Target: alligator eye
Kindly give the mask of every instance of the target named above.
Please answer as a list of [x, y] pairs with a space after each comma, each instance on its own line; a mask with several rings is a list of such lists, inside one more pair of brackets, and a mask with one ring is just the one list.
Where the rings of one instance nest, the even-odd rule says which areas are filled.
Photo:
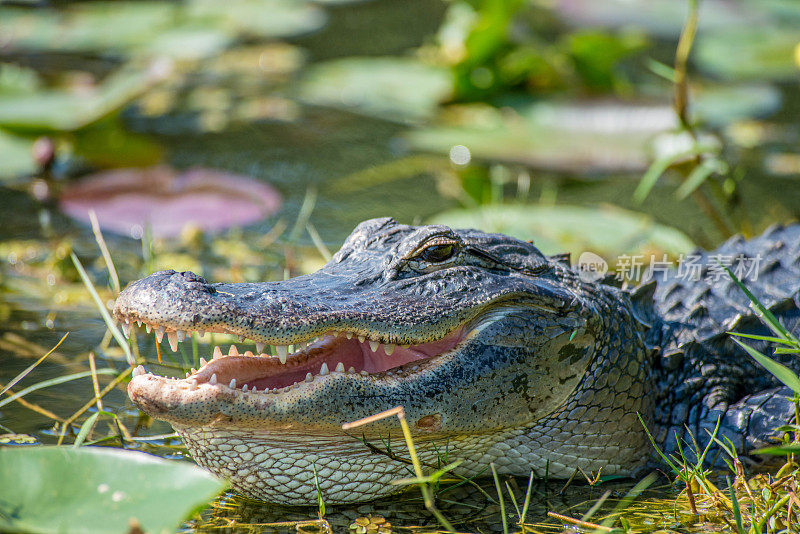
[[453, 257], [456, 251], [456, 247], [452, 244], [443, 244], [439, 245], [435, 245], [429, 246], [420, 252], [418, 258], [426, 262], [437, 263], [445, 261]]

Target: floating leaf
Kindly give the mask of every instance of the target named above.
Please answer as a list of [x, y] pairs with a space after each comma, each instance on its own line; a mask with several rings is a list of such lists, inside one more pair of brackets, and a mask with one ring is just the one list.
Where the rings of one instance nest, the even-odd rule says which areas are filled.
[[310, 103], [347, 109], [376, 117], [405, 122], [429, 118], [436, 110], [438, 104], [449, 97], [452, 91], [452, 82], [447, 69], [427, 65], [413, 59], [403, 58], [348, 58], [330, 61], [311, 67], [300, 85], [300, 97]]
[[110, 76], [99, 86], [87, 91], [73, 92], [65, 90], [50, 90], [29, 94], [4, 96], [0, 101], [0, 126], [24, 130], [56, 130], [67, 131], [74, 130], [98, 120], [118, 109], [139, 95], [164, 74], [155, 69], [140, 69], [138, 70], [122, 70]]
[[181, 172], [163, 166], [139, 169], [120, 169], [98, 173], [64, 188], [60, 200], [62, 210], [73, 217], [88, 223], [88, 210], [95, 210], [101, 228], [126, 235], [140, 235], [144, 227], [149, 227], [153, 235], [159, 237], [175, 237], [188, 225], [196, 227], [208, 232], [217, 232], [227, 228], [256, 222], [276, 212], [281, 204], [281, 196], [269, 185], [247, 177], [216, 170], [197, 168]]
[[307, 2], [287, 0], [229, 0], [225, 2], [206, 0], [192, 0], [185, 3], [143, 1], [139, 2], [94, 2], [74, 4], [62, 10], [25, 9], [18, 7], [0, 7], [0, 35], [4, 35], [4, 46], [13, 49], [26, 49], [108, 53], [109, 51], [134, 56], [167, 56], [185, 59], [193, 59], [207, 57], [227, 46], [240, 35], [263, 38], [276, 38], [300, 35], [318, 29], [325, 21], [325, 12]]
[[186, 5], [187, 15], [196, 20], [205, 20], [230, 30], [234, 33], [264, 38], [277, 38], [295, 36], [319, 29], [324, 23], [326, 18], [323, 11], [307, 2], [296, 0], [228, 0], [221, 2], [214, 0], [189, 0]]
[[691, 105], [692, 116], [712, 126], [720, 127], [742, 119], [766, 117], [781, 108], [782, 100], [780, 91], [774, 87], [764, 84], [754, 84], [702, 86], [695, 85]]
[[27, 446], [0, 449], [0, 529], [20, 532], [55, 533], [86, 533], [129, 532], [134, 524], [148, 533], [174, 532], [181, 520], [224, 488], [225, 484], [197, 466], [186, 462], [164, 460], [144, 453], [107, 448], [84, 447], [80, 448]]
[[[630, 28], [641, 28], [654, 35], [665, 37], [678, 37], [688, 15], [689, 2], [670, 0], [604, 0], [600, 2], [593, 0], [557, 0], [555, 7], [556, 11], [565, 21], [574, 26], [583, 27]], [[711, 27], [726, 27], [752, 17], [752, 13], [741, 5], [733, 8], [727, 0], [704, 0], [699, 6], [699, 18], [701, 31]]]
[[[694, 59], [700, 68], [714, 75], [728, 79], [747, 80], [757, 80], [796, 81], [800, 76], [800, 68], [795, 61], [795, 49], [800, 42], [799, 24], [789, 25], [771, 23], [758, 25], [744, 25], [736, 27], [729, 27], [699, 35]], [[800, 3], [797, 9], [800, 14]]]
[[2, 163], [0, 166], [0, 180], [8, 180], [20, 177], [24, 175], [33, 173], [36, 169], [36, 164], [33, 158], [32, 153], [33, 141], [29, 139], [13, 135], [9, 133], [0, 130], [0, 160]]
[[583, 174], [592, 172], [643, 171], [649, 164], [649, 140], [654, 134], [673, 128], [677, 122], [670, 106], [632, 105], [610, 102], [586, 102], [572, 105], [546, 103], [523, 106], [516, 112], [508, 109], [500, 110], [478, 106], [462, 106], [450, 112], [451, 125], [422, 128], [410, 132], [405, 136], [413, 148], [449, 155], [452, 146], [461, 145], [467, 147], [473, 157], [497, 161], [520, 163], [528, 166]]
[[693, 250], [693, 242], [680, 231], [656, 223], [646, 215], [609, 206], [593, 208], [561, 205], [553, 206], [521, 205], [491, 205], [475, 209], [464, 209], [449, 211], [436, 216], [429, 222], [460, 228], [479, 228], [485, 231], [504, 233], [525, 240], [533, 240], [535, 245], [546, 254], [570, 252], [577, 258], [582, 252], [590, 251], [607, 258], [614, 258], [621, 255], [640, 253], [655, 254], [660, 261], [662, 252], [673, 256]]

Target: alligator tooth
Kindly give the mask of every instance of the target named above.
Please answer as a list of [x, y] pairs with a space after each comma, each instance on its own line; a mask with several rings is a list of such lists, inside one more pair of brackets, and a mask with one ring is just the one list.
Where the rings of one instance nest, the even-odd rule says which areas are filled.
[[208, 382], [208, 383], [212, 385], [216, 385], [217, 383], [217, 377], [216, 373], [213, 373], [210, 378]]
[[238, 341], [240, 342], [244, 342], [245, 341], [245, 337], [243, 335], [239, 335], [238, 337]]
[[214, 359], [223, 357], [222, 356], [222, 353], [220, 348], [219, 346], [215, 346], [213, 353], [213, 357]]
[[361, 375], [366, 376], [369, 374], [366, 370], [361, 370], [360, 373]]
[[363, 343], [365, 339], [365, 336], [361, 335], [358, 335], [357, 338], [359, 341], [359, 342]]
[[335, 369], [335, 372], [342, 373], [345, 371], [344, 366], [342, 362], [338, 362], [338, 363]]
[[149, 335], [150, 331], [151, 333], [152, 327], [151, 325], [146, 323], [145, 325], [146, 331]]
[[331, 331], [330, 334], [334, 338], [339, 336], [339, 333], [336, 331]]
[[199, 338], [203, 338], [205, 335], [205, 331], [203, 330], [198, 330], [197, 333]]
[[190, 375], [190, 373], [188, 372], [187, 373], [186, 371], [185, 376], [187, 379]]
[[257, 342], [256, 345], [256, 351], [259, 355], [263, 353], [264, 351], [265, 344], [263, 343]]
[[351, 374], [355, 374], [355, 372], [356, 372], [354, 367], [350, 367], [348, 370], [348, 373]]
[[180, 342], [184, 341], [185, 339], [185, 332], [181, 330], [177, 330], [176, 333], [177, 341]]
[[199, 362], [201, 367], [205, 366], [207, 364], [207, 360], [204, 359], [206, 358], [200, 357]]
[[284, 345], [276, 345], [276, 351], [278, 356], [281, 363], [284, 364], [286, 363], [288, 351], [288, 347]]
[[313, 381], [313, 377], [312, 373], [308, 372], [305, 378], [306, 383], [307, 382], [311, 382]]
[[167, 333], [169, 344], [173, 352], [177, 352], [178, 348], [178, 344], [177, 333], [173, 331], [171, 331]]
[[385, 344], [384, 347], [384, 351], [387, 356], [392, 354], [394, 351], [396, 347], [394, 344]]
[[229, 387], [229, 388], [234, 389], [236, 388], [236, 379], [234, 378], [230, 380]]
[[248, 391], [248, 385], [246, 384], [244, 384], [242, 388], [243, 393]]
[[370, 348], [372, 352], [376, 352], [380, 346], [380, 344], [378, 341], [370, 340], [369, 343]]
[[156, 339], [158, 343], [162, 343], [163, 336], [165, 331], [163, 327], [159, 326], [156, 329]]
[[320, 376], [324, 376], [328, 374], [329, 372], [329, 370], [326, 362], [323, 362], [320, 369]]
[[192, 367], [190, 370], [191, 372], [191, 374], [195, 374], [197, 372], [196, 369]]
[[244, 356], [248, 357], [252, 357], [254, 356], [252, 352], [252, 351], [247, 350], [244, 354]]
[[122, 330], [126, 338], [130, 338], [130, 334], [131, 326], [130, 324], [126, 322], [122, 322], [121, 325]]
[[345, 336], [347, 339], [351, 339], [353, 335], [353, 333], [351, 332], [347, 332], [346, 331]]
[[140, 366], [135, 367], [132, 372], [132, 376], [134, 377], [138, 376], [143, 375], [146, 373], [145, 369], [142, 365], [138, 365]]
[[137, 326], [140, 327], [141, 327], [142, 323], [141, 319], [137, 319], [136, 322], [137, 322]]
[[234, 345], [230, 345], [232, 346], [229, 349], [228, 357], [229, 356], [239, 356], [238, 348]]

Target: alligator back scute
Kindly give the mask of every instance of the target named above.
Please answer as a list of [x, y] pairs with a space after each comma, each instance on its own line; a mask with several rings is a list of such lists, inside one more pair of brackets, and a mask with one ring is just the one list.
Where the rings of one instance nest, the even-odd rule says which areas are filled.
[[[687, 257], [693, 268], [683, 267], [657, 277], [658, 285], [654, 300], [655, 315], [660, 318], [660, 324], [648, 333], [648, 340], [660, 354], [655, 364], [659, 392], [655, 419], [662, 429], [662, 439], [673, 429], [680, 435], [686, 425], [697, 435], [713, 427], [718, 415], [728, 412], [733, 425], [741, 428], [730, 429], [729, 435], [748, 436], [751, 415], [732, 414], [730, 407], [782, 385], [730, 339], [729, 331], [766, 335], [772, 334], [755, 314], [746, 295], [719, 266], [720, 261], [738, 275], [748, 289], [792, 332], [800, 332], [800, 225], [772, 227], [759, 237], [747, 241], [737, 235], [712, 252], [698, 251]], [[787, 355], [777, 359], [800, 372], [800, 357]], [[750, 345], [770, 356], [773, 352], [766, 343], [747, 340]]]

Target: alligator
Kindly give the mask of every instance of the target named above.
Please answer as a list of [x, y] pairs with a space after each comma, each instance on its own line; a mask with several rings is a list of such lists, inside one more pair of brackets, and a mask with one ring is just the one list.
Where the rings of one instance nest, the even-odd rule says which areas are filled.
[[[113, 312], [128, 336], [135, 325], [153, 329], [159, 343], [165, 333], [173, 350], [190, 333], [228, 333], [252, 341], [255, 351], [215, 347], [213, 357], [182, 379], [159, 376], [136, 366], [127, 392], [141, 411], [171, 423], [199, 464], [231, 482], [234, 488], [252, 498], [290, 505], [316, 504], [319, 491], [329, 504], [371, 500], [398, 490], [392, 481], [409, 473], [408, 456], [396, 418], [382, 419], [348, 432], [341, 425], [402, 405], [421, 461], [430, 466], [457, 461], [454, 472], [468, 477], [486, 472], [490, 462], [499, 474], [568, 478], [581, 471], [632, 477], [654, 462], [654, 448], [647, 433], [668, 454], [694, 439], [702, 448], [712, 433], [744, 455], [773, 439], [777, 428], [794, 417], [791, 393], [731, 341], [728, 331], [769, 334], [740, 288], [720, 269], [720, 261], [746, 277], [750, 290], [793, 332], [800, 324], [800, 225], [775, 226], [756, 239], [732, 238], [712, 253], [699, 251], [693, 260], [700, 276], [688, 276], [681, 269], [657, 272], [649, 283], [627, 288], [608, 279], [590, 280], [563, 255], [545, 256], [531, 243], [501, 235], [439, 226], [407, 226], [385, 217], [360, 223], [329, 262], [317, 272], [273, 283], [210, 283], [193, 272], [160, 271], [132, 283], [118, 296]], [[768, 349], [762, 341], [750, 340], [758, 350]]]

